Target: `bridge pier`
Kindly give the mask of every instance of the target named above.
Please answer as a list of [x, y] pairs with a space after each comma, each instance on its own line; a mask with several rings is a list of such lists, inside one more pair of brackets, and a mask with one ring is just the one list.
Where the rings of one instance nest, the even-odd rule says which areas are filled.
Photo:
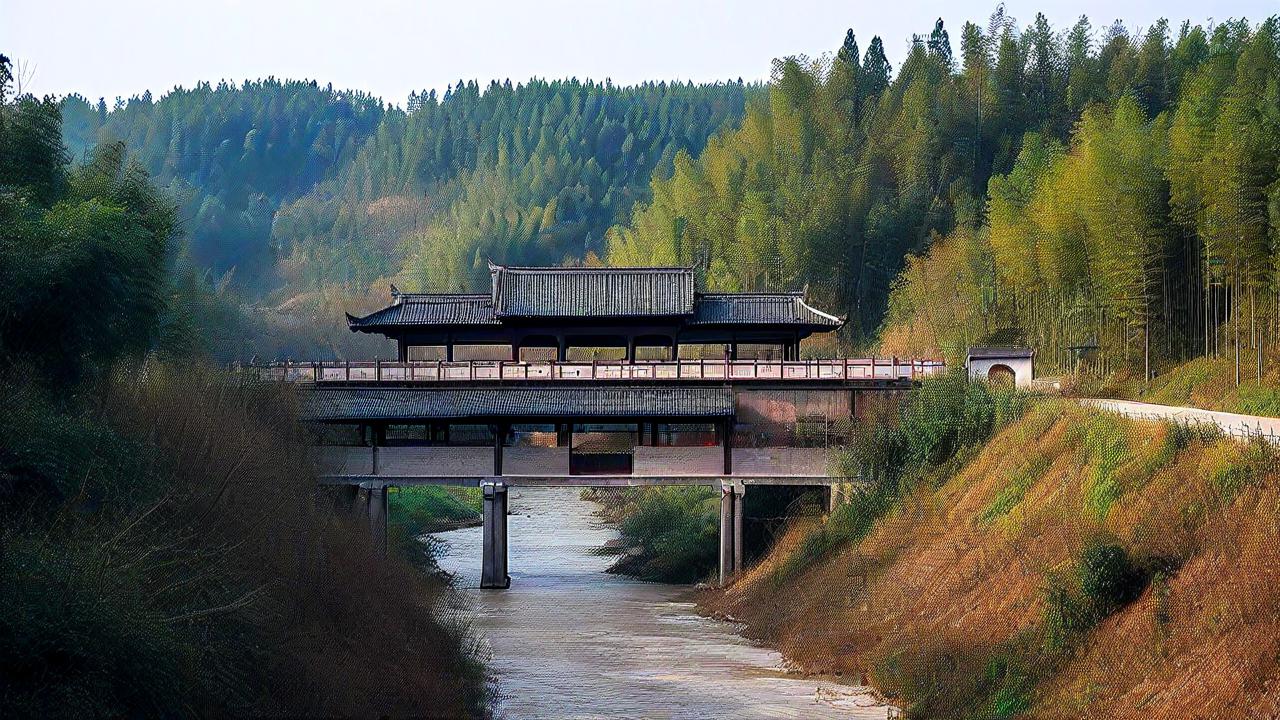
[[347, 493], [351, 500], [351, 509], [354, 514], [368, 524], [373, 548], [378, 555], [385, 556], [387, 549], [387, 514], [388, 493], [386, 487], [368, 487], [352, 486]]
[[722, 492], [720, 504], [720, 544], [718, 573], [720, 586], [728, 586], [743, 568], [743, 522], [745, 514], [745, 485], [739, 482], [722, 482], [721, 487]]
[[502, 482], [484, 481], [482, 485], [483, 500], [482, 511], [483, 531], [481, 589], [504, 589], [510, 587], [510, 578], [508, 574], [507, 527], [508, 487]]

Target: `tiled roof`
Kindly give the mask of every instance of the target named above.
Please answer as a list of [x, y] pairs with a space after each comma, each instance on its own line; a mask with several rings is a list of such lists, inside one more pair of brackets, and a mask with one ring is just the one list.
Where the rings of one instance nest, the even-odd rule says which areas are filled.
[[729, 388], [701, 387], [680, 388], [660, 387], [594, 387], [548, 388], [493, 387], [485, 388], [409, 389], [385, 388], [351, 389], [317, 389], [310, 391], [305, 401], [303, 414], [307, 419], [321, 421], [467, 419], [535, 417], [716, 417], [732, 415], [734, 407], [732, 392]]
[[491, 265], [495, 314], [500, 317], [623, 317], [687, 315], [694, 310], [694, 274], [691, 268], [531, 268]]
[[399, 294], [392, 305], [361, 318], [348, 315], [349, 324], [353, 327], [366, 327], [421, 325], [488, 325], [501, 324], [494, 315], [491, 295], [484, 294]]
[[1030, 348], [1020, 347], [1007, 347], [982, 346], [969, 348], [968, 355], [971, 358], [987, 359], [1002, 358], [1031, 358], [1034, 354], [1034, 350]]
[[840, 318], [819, 311], [806, 304], [801, 293], [705, 293], [698, 296], [691, 324], [711, 324], [726, 325], [749, 324], [797, 324], [817, 326], [838, 327], [844, 323]]
[[696, 293], [693, 269], [676, 267], [628, 268], [536, 268], [490, 265], [492, 289], [490, 294], [404, 294], [393, 291], [394, 303], [365, 317], [347, 316], [351, 329], [374, 333], [388, 327], [501, 325], [505, 318], [616, 318], [665, 317], [695, 325], [799, 325], [815, 328], [837, 328], [845, 321], [807, 305], [802, 293]]

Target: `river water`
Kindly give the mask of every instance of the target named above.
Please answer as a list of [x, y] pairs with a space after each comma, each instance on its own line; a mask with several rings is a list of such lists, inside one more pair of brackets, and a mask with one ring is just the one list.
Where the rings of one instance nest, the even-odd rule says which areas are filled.
[[865, 689], [787, 674], [780, 654], [745, 640], [731, 623], [701, 617], [688, 599], [690, 587], [639, 582], [604, 572], [613, 559], [591, 552], [618, 535], [592, 513], [598, 508], [571, 488], [511, 489], [509, 547], [510, 590], [478, 590], [481, 556], [481, 527], [438, 533], [445, 546], [438, 559], [441, 568], [456, 575], [471, 615], [471, 624], [497, 683], [496, 715], [505, 718], [886, 718], [886, 708], [876, 705]]

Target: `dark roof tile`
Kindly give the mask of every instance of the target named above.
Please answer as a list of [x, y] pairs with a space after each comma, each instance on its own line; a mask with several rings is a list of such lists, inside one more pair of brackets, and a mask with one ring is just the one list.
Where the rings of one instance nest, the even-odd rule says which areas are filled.
[[806, 304], [800, 293], [705, 293], [698, 297], [690, 324], [714, 325], [763, 324], [797, 324], [830, 327], [838, 327], [844, 323], [840, 318], [819, 311]]
[[691, 268], [530, 268], [492, 265], [491, 269], [495, 314], [499, 317], [627, 317], [687, 315], [694, 310], [694, 274]]
[[979, 359], [1004, 358], [1031, 358], [1034, 354], [1034, 350], [1030, 348], [1020, 347], [1010, 347], [980, 346], [970, 348], [968, 352], [968, 357]]
[[428, 325], [492, 325], [501, 323], [494, 315], [491, 296], [482, 294], [403, 294], [397, 296], [394, 304], [361, 318], [348, 317], [352, 328], [368, 328], [386, 326]]

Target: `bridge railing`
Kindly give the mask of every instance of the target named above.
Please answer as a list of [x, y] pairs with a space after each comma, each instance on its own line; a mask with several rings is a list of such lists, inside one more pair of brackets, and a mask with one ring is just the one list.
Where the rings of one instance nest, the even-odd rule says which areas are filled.
[[522, 380], [541, 381], [622, 381], [642, 383], [658, 381], [703, 380], [751, 381], [756, 380], [915, 380], [945, 372], [945, 362], [935, 359], [904, 359], [894, 358], [817, 359], [793, 361], [759, 360], [707, 360], [685, 359], [670, 361], [490, 361], [486, 360], [409, 362], [361, 361], [285, 362], [239, 366], [240, 371], [256, 373], [263, 380], [314, 384], [335, 383], [437, 383]]

